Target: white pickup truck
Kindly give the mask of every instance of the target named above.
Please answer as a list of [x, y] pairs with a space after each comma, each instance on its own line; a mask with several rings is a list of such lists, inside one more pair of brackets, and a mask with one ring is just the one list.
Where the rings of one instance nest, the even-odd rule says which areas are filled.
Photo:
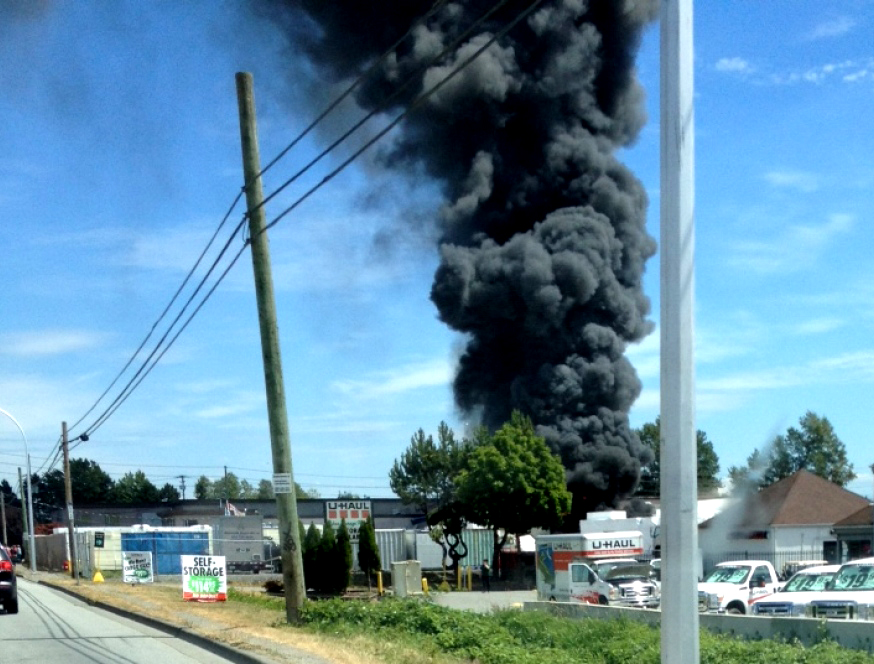
[[850, 619], [874, 621], [874, 558], [863, 558], [843, 564], [829, 582], [825, 591], [808, 603], [806, 614], [811, 617], [830, 619]]
[[820, 599], [823, 592], [829, 585], [841, 565], [822, 565], [803, 568], [794, 574], [776, 594], [754, 600], [750, 607], [752, 615], [783, 617], [803, 617], [809, 602]]
[[775, 593], [781, 586], [776, 570], [770, 562], [761, 560], [741, 560], [720, 562], [698, 586], [699, 604], [699, 611], [735, 614], [746, 614], [750, 612], [750, 605], [753, 601]]

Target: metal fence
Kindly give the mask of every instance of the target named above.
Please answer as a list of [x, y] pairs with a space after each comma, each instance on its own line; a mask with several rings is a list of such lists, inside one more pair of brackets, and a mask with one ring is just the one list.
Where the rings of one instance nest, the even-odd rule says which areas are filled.
[[753, 552], [745, 551], [728, 551], [703, 557], [703, 568], [705, 576], [720, 562], [739, 560], [762, 560], [770, 562], [781, 576], [787, 576], [794, 563], [801, 561], [818, 561], [822, 564], [835, 564], [841, 562], [840, 560], [829, 560], [821, 551], [819, 557], [808, 548], [803, 549], [787, 550], [774, 553]]

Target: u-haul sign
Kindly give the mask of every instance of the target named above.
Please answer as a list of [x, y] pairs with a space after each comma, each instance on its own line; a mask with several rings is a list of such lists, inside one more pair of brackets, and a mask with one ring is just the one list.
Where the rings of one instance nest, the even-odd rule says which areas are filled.
[[643, 539], [641, 531], [625, 531], [623, 532], [612, 532], [590, 533], [582, 535], [582, 549], [579, 553], [583, 558], [625, 557], [643, 556]]
[[358, 535], [361, 527], [372, 514], [371, 500], [344, 500], [342, 501], [325, 501], [325, 519], [330, 522], [335, 532], [339, 529], [341, 524], [344, 520], [352, 542], [358, 541]]

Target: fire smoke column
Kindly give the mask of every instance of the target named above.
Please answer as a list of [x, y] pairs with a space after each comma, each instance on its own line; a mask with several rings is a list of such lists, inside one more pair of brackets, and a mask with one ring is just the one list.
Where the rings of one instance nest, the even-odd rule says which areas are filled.
[[[628, 413], [642, 386], [624, 353], [628, 344], [643, 339], [652, 329], [650, 305], [641, 285], [646, 260], [655, 253], [655, 241], [645, 230], [646, 195], [639, 180], [615, 158], [616, 150], [633, 142], [644, 123], [643, 92], [635, 77], [634, 59], [643, 30], [658, 14], [655, 0], [548, 0], [509, 33], [497, 41], [406, 120], [380, 157], [388, 167], [425, 173], [441, 185], [446, 201], [441, 212], [440, 262], [430, 294], [442, 320], [467, 338], [453, 387], [458, 407], [496, 429], [518, 408], [529, 415], [563, 461], [574, 498], [574, 518], [630, 495], [649, 456], [628, 423]], [[433, 5], [415, 0], [374, 2], [269, 1], [274, 18], [288, 28], [290, 42], [306, 54], [318, 74], [337, 81], [358, 75]], [[531, 3], [511, 0], [456, 46], [440, 63], [428, 63], [496, 2], [473, 0], [441, 4], [357, 92], [357, 103], [372, 109], [412, 74], [419, 78], [398, 100], [399, 108], [440, 80]]]

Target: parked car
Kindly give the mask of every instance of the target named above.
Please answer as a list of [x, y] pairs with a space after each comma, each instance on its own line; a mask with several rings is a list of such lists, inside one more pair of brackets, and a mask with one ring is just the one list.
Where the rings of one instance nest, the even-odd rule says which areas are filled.
[[790, 617], [804, 617], [807, 605], [812, 601], [820, 597], [839, 569], [841, 565], [829, 565], [806, 567], [796, 572], [776, 594], [754, 600], [751, 605], [751, 613], [754, 615]]
[[14, 564], [5, 547], [0, 547], [0, 603], [7, 614], [14, 614], [18, 613], [17, 581], [14, 568]]

